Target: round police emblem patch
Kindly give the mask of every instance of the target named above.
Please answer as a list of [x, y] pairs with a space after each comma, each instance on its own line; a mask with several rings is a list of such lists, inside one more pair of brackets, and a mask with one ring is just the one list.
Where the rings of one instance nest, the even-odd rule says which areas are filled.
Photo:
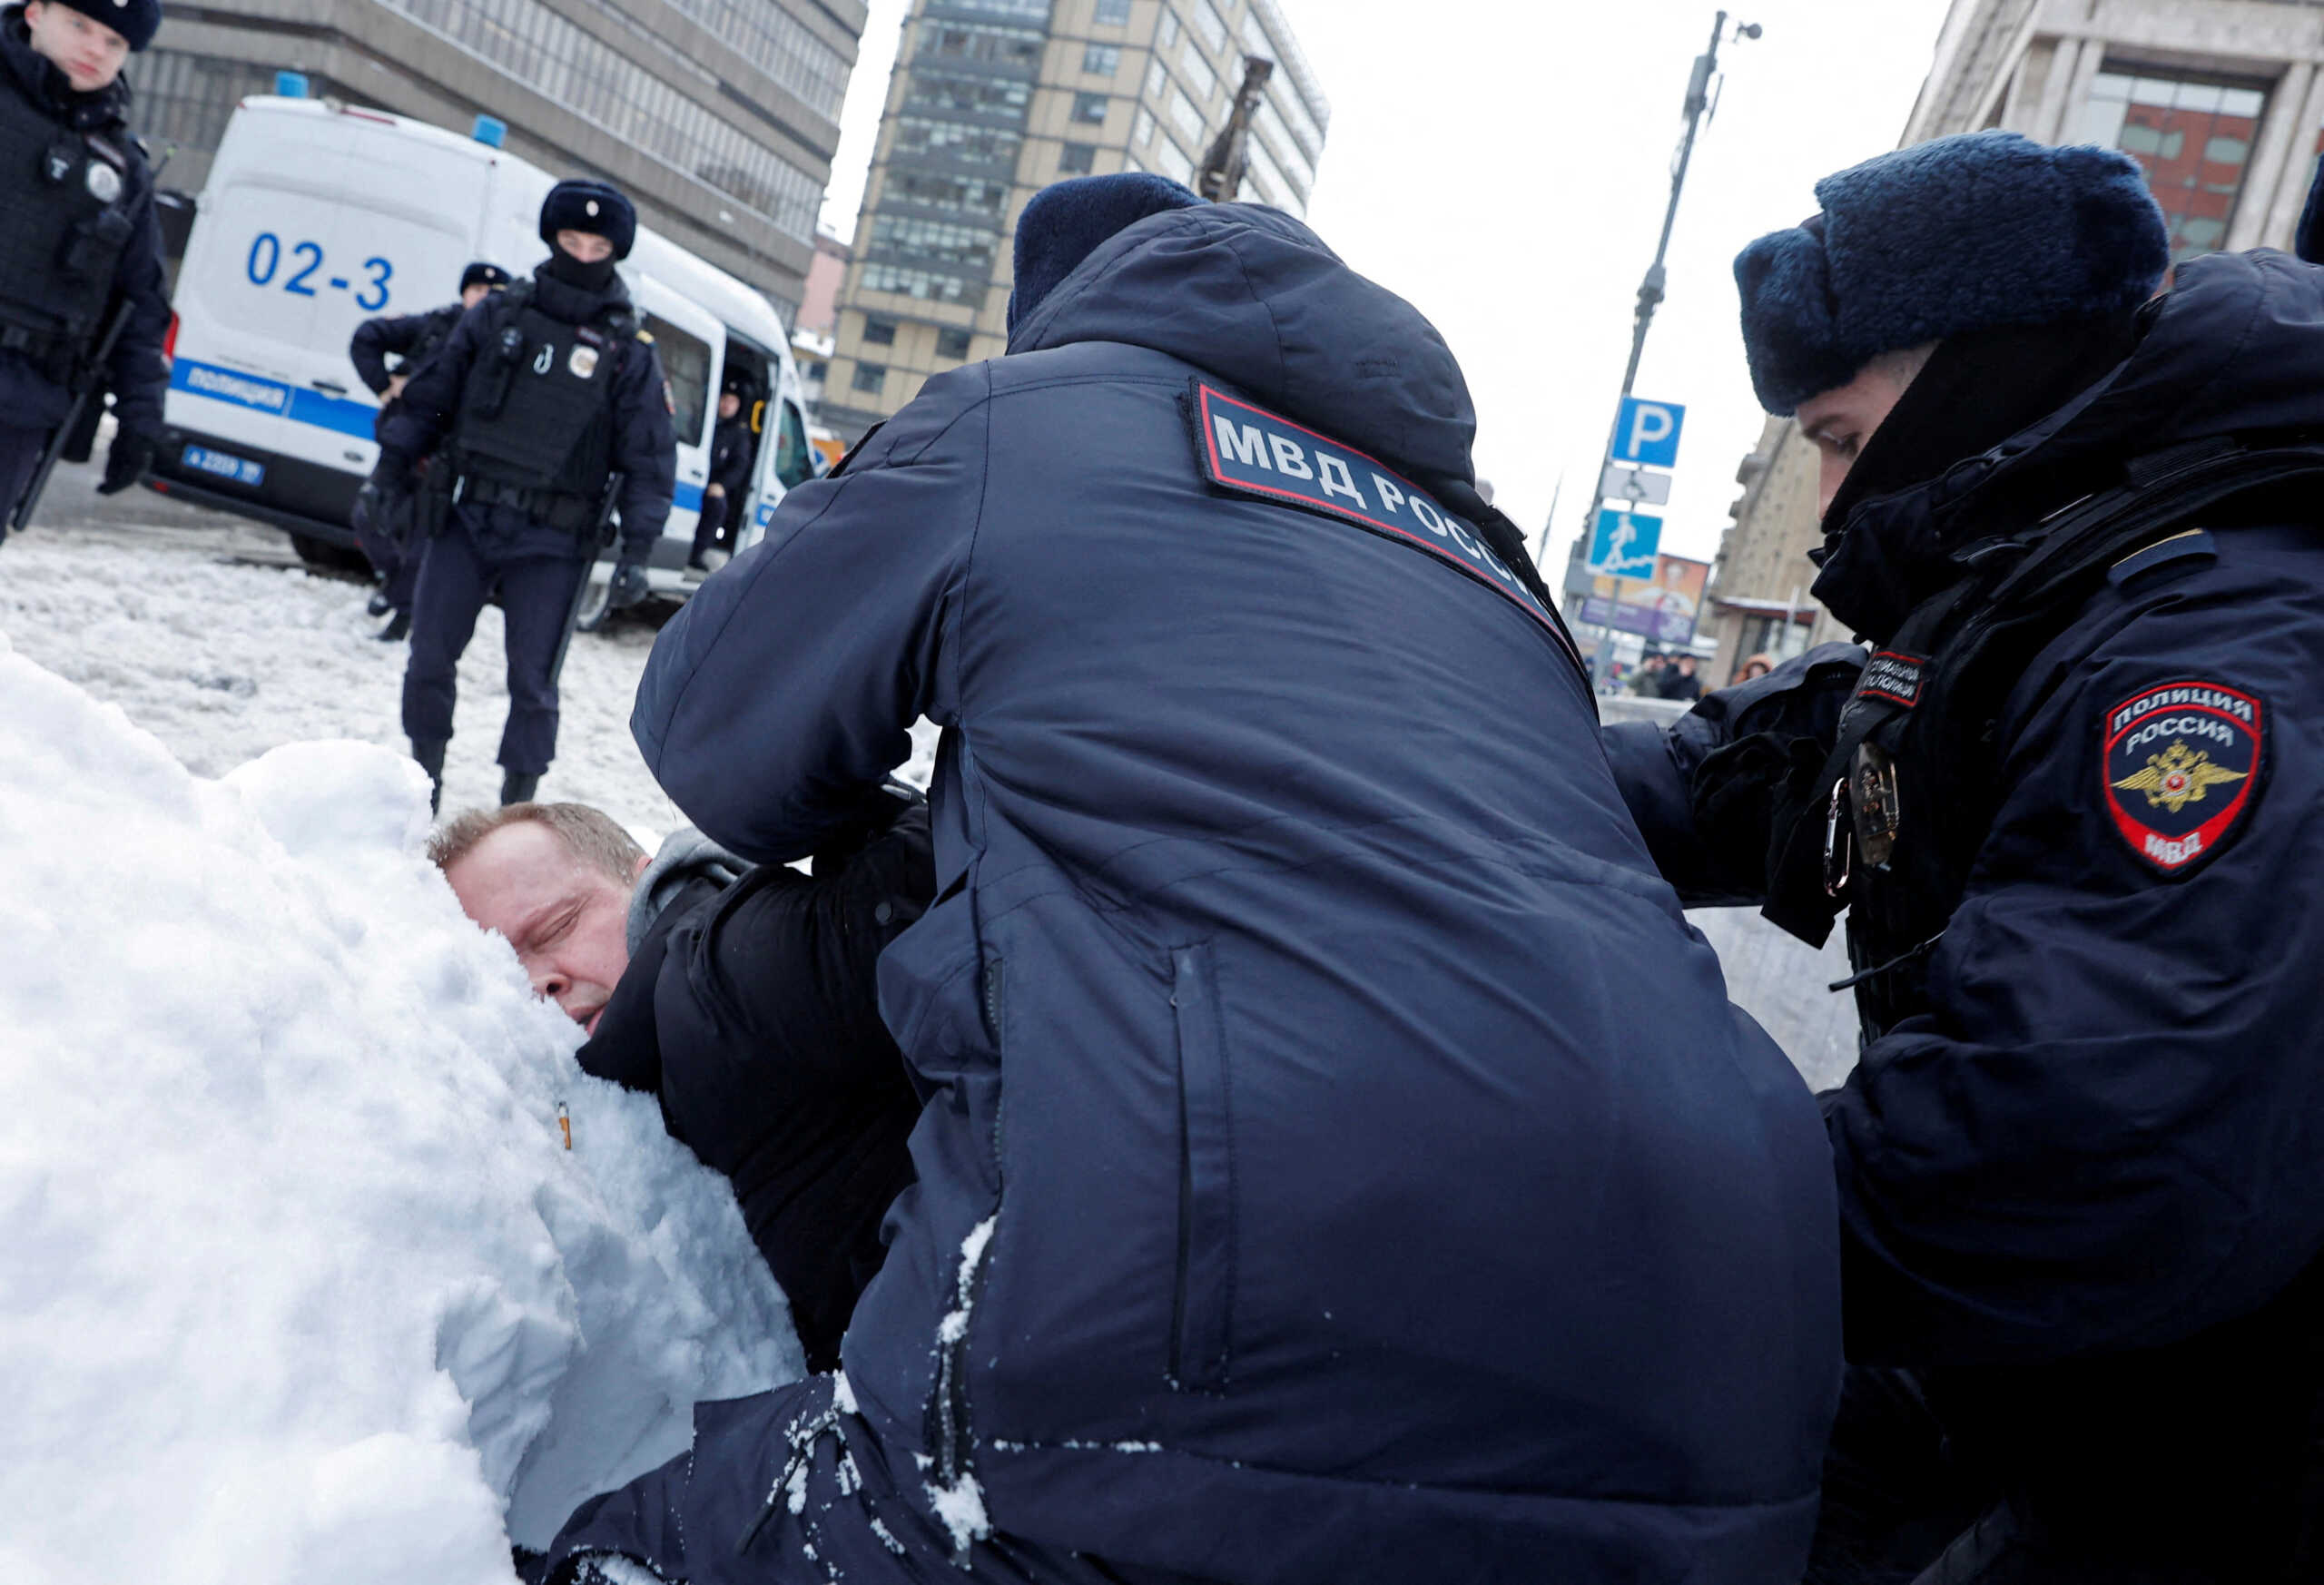
[[121, 196], [123, 186], [121, 175], [113, 167], [100, 160], [92, 160], [86, 169], [85, 184], [89, 193], [101, 203], [110, 204]]
[[2102, 724], [2102, 776], [2108, 812], [2122, 839], [2141, 860], [2161, 874], [2181, 874], [2223, 846], [2249, 813], [2258, 796], [2265, 728], [2263, 705], [2254, 694], [2217, 683], [2189, 680], [2159, 684], [2132, 695], [2108, 710]]

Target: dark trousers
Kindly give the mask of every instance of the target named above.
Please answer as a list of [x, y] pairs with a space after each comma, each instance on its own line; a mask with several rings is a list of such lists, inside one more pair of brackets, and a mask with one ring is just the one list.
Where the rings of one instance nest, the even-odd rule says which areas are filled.
[[402, 706], [403, 731], [416, 743], [448, 742], [453, 733], [458, 662], [469, 641], [478, 613], [497, 588], [503, 609], [509, 709], [497, 755], [498, 763], [509, 772], [537, 775], [546, 771], [554, 757], [558, 714], [557, 684], [551, 672], [576, 584], [587, 565], [576, 556], [532, 554], [505, 559], [487, 553], [458, 517], [426, 544], [417, 576]]
[[1996, 1546], [1963, 1548], [1946, 1560], [1944, 1585], [2281, 1585], [2324, 1578], [2324, 1468], [2318, 1458], [2324, 1417], [2324, 1267], [2317, 1267], [2261, 1310], [2166, 1347], [2033, 1365], [1905, 1373], [1850, 1368], [1826, 1468], [1826, 1501], [1808, 1579], [1812, 1585], [1880, 1585], [1910, 1580], [1945, 1548], [1941, 1535], [1980, 1503], [2003, 1505], [1986, 1529], [2005, 1538]]
[[0, 537], [4, 537], [20, 497], [28, 486], [49, 440], [52, 429], [0, 426]]
[[689, 560], [699, 560], [708, 549], [714, 547], [731, 549], [732, 537], [724, 531], [732, 503], [730, 497], [704, 495], [697, 527], [689, 556]]

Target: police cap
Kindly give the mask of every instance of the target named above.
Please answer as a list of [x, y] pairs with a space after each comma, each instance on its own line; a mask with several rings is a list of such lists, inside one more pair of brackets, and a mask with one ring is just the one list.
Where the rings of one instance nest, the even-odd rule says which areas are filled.
[[569, 230], [601, 235], [612, 244], [615, 259], [625, 259], [633, 247], [636, 227], [635, 212], [628, 198], [609, 184], [586, 180], [568, 180], [558, 182], [547, 197], [540, 213], [539, 233], [542, 241], [554, 248], [556, 231]]

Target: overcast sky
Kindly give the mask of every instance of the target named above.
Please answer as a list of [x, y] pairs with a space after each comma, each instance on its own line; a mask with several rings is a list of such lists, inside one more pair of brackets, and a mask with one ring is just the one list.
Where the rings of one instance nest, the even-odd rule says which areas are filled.
[[[1443, 333], [1463, 365], [1480, 417], [1476, 465], [1518, 525], [1538, 537], [1562, 473], [1566, 487], [1546, 565], [1560, 569], [1595, 477], [1628, 350], [1635, 296], [1661, 223], [1689, 71], [1708, 41], [1714, 5], [1684, 0], [1280, 0], [1334, 105], [1309, 222], [1354, 267], [1412, 300]], [[1895, 146], [1928, 64], [1947, 0], [1746, 0], [1730, 20], [1762, 24], [1763, 38], [1722, 45], [1723, 94], [1697, 148], [1669, 254], [1668, 294], [1649, 340], [1636, 391], [1689, 409], [1662, 548], [1708, 558], [1727, 522], [1737, 466], [1761, 427], [1737, 334], [1731, 259], [1751, 238], [1813, 213], [1816, 179]], [[851, 235], [907, 0], [871, 0], [871, 21], [843, 117], [842, 146], [822, 218], [842, 236]]]

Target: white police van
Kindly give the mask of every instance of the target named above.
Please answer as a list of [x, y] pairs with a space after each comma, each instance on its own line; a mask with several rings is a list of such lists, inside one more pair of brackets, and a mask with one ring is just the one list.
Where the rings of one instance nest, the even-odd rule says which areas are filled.
[[[373, 316], [422, 312], [457, 299], [459, 272], [471, 260], [491, 260], [522, 278], [544, 257], [537, 213], [555, 178], [498, 148], [388, 113], [307, 99], [259, 96], [243, 100], [231, 117], [202, 194], [175, 290], [164, 441], [149, 483], [162, 493], [243, 514], [284, 528], [307, 559], [326, 562], [352, 553], [350, 508], [376, 459], [376, 401], [354, 372], [347, 349], [356, 326]], [[694, 584], [684, 572], [706, 481], [717, 395], [727, 369], [744, 369], [768, 399], [755, 412], [760, 438], [750, 497], [734, 511], [739, 545], [756, 541], [782, 495], [816, 472], [796, 370], [778, 313], [757, 290], [643, 226], [621, 271], [669, 379], [678, 445], [675, 507], [648, 569], [656, 592], [683, 596]], [[599, 606], [611, 564], [600, 562], [591, 606]]]

